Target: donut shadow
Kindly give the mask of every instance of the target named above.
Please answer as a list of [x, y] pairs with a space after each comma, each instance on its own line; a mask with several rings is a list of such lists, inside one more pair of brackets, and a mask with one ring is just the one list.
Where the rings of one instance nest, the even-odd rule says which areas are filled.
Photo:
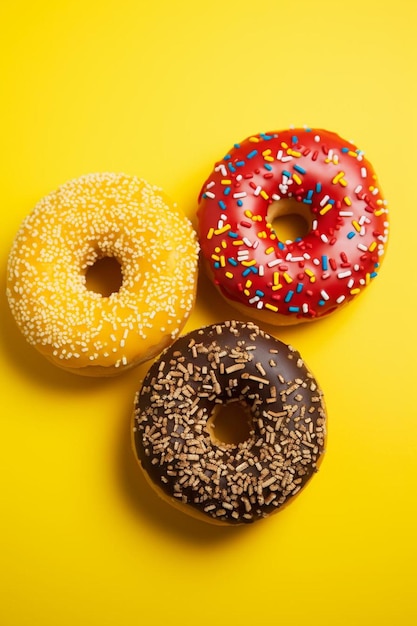
[[119, 484], [127, 504], [134, 515], [174, 540], [186, 543], [193, 543], [203, 546], [225, 541], [233, 541], [253, 528], [253, 524], [235, 526], [217, 525], [199, 520], [178, 510], [165, 501], [152, 489], [144, 475], [135, 457], [132, 445], [131, 435], [133, 404], [133, 398], [130, 406], [125, 408], [125, 417], [122, 421], [123, 427], [120, 431], [116, 462], [116, 470]]

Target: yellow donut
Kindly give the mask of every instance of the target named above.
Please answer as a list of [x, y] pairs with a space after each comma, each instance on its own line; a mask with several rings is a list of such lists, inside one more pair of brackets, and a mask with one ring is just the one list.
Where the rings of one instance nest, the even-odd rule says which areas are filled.
[[[197, 275], [198, 245], [195, 233], [189, 221], [160, 189], [140, 179], [123, 174], [103, 173], [87, 175], [68, 182], [41, 200], [20, 227], [9, 254], [7, 277], [7, 295], [10, 307], [18, 326], [29, 343], [55, 364], [77, 374], [100, 376], [112, 376], [155, 356], [178, 336], [194, 305]], [[119, 289], [107, 296], [88, 288], [86, 274], [98, 260], [112, 256], [120, 264], [121, 284]]]

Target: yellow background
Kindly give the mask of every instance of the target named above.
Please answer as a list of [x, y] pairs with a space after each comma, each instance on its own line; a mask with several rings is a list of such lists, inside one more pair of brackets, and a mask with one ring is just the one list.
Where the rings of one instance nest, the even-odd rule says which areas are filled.
[[[1, 250], [0, 622], [1, 626], [259, 625], [361, 626], [410, 625], [417, 622], [416, 577], [416, 545], [417, 413], [415, 400], [416, 296], [416, 45], [417, 4], [411, 0], [375, 1], [213, 0], [209, 2], [154, 0], [28, 2], [18, 1], [1, 3]], [[328, 451], [319, 473], [291, 506], [271, 518], [246, 528], [216, 528], [193, 520], [160, 502], [140, 477], [131, 454], [129, 430], [133, 397], [148, 364], [115, 380], [88, 380], [55, 369], [26, 344], [12, 321], [4, 295], [6, 259], [14, 234], [37, 200], [67, 180], [92, 171], [125, 171], [162, 186], [194, 221], [197, 195], [213, 164], [232, 144], [251, 134], [303, 124], [327, 128], [355, 141], [374, 165], [391, 209], [392, 235], [379, 279], [345, 310], [312, 325], [273, 330], [277, 336], [298, 348], [325, 390], [329, 417]], [[196, 307], [185, 329], [236, 316], [201, 274]]]

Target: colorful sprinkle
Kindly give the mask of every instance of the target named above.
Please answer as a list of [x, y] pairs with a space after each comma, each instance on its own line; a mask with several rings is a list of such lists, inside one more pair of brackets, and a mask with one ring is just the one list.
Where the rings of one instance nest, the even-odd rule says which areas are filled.
[[[219, 163], [204, 190], [201, 205], [208, 208], [215, 203], [225, 213], [220, 221], [207, 222], [207, 246], [218, 247], [217, 258], [210, 260], [215, 270], [215, 279], [221, 289], [222, 275], [229, 271], [227, 293], [236, 288], [236, 297], [259, 310], [264, 309], [311, 319], [320, 316], [356, 295], [377, 274], [374, 260], [383, 256], [388, 235], [388, 210], [370, 165], [359, 150], [331, 133], [298, 129], [253, 136], [235, 146], [226, 159]], [[307, 235], [286, 241], [279, 239], [278, 226], [272, 225], [268, 212], [273, 201], [279, 218], [280, 201], [289, 198], [301, 204], [299, 212], [312, 225]], [[356, 236], [360, 243], [349, 243]], [[221, 242], [227, 242], [227, 248], [223, 250]], [[319, 181], [312, 178], [319, 171]], [[284, 310], [279, 302], [287, 304]], [[230, 166], [236, 171], [231, 173]]]

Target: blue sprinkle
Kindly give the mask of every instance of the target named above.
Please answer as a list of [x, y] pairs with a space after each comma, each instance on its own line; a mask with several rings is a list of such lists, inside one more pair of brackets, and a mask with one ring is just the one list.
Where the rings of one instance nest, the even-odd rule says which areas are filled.
[[347, 234], [347, 238], [350, 239], [352, 239], [356, 234], [356, 232], [352, 231], [351, 231]]
[[329, 199], [328, 202], [329, 204], [333, 205], [335, 204], [335, 200], [333, 199]]
[[260, 137], [265, 140], [268, 140], [273, 139], [273, 136], [267, 134], [261, 133], [260, 132]]
[[294, 169], [300, 173], [302, 174], [306, 174], [307, 172], [304, 168], [297, 164], [295, 166], [294, 164]]
[[237, 266], [238, 264], [238, 262], [232, 257], [228, 258], [229, 265], [230, 264], [234, 266]]
[[221, 268], [220, 267], [220, 264], [217, 260], [214, 264], [214, 268], [217, 269]]
[[291, 173], [289, 171], [285, 170], [282, 171], [283, 175], [288, 176], [286, 177], [291, 178]]
[[230, 154], [226, 154], [228, 155], [225, 155], [224, 160], [226, 161], [231, 159], [231, 155]]
[[237, 204], [239, 207], [243, 206], [243, 201], [240, 199], [237, 200]]
[[284, 300], [286, 303], [289, 302], [292, 298], [294, 294], [294, 292], [293, 290], [289, 290], [286, 295]]
[[241, 167], [243, 167], [245, 165], [245, 161], [243, 160], [239, 161], [237, 161], [236, 164], [236, 166]]
[[327, 271], [328, 269], [328, 257], [325, 255], [324, 255], [321, 257], [322, 261], [322, 267], [323, 271]]
[[278, 248], [282, 250], [286, 249], [285, 248], [285, 247], [284, 243], [279, 241], [278, 244]]
[[312, 190], [308, 190], [306, 198], [303, 199], [303, 202], [307, 204], [312, 204], [312, 197], [314, 193], [314, 191]]
[[301, 293], [301, 292], [303, 289], [303, 284], [299, 282], [297, 285], [296, 290], [297, 293]]
[[229, 231], [228, 234], [229, 237], [234, 238], [238, 238], [238, 233], [231, 231]]
[[234, 146], [234, 148], [239, 149], [240, 148], [240, 144], [239, 143], [235, 143]]
[[295, 313], [300, 311], [300, 307], [296, 306], [289, 306], [288, 309], [289, 312], [293, 312]]
[[347, 147], [342, 147], [341, 149], [342, 153], [345, 153], [349, 152], [349, 148]]
[[267, 171], [272, 171], [273, 168], [272, 167], [270, 164], [264, 164], [265, 169], [269, 170]]
[[255, 294], [260, 297], [262, 298], [265, 295], [263, 291], [260, 290], [256, 290]]
[[305, 131], [308, 132], [312, 132], [312, 129], [309, 127], [305, 127]]
[[233, 163], [228, 163], [228, 167], [231, 172], [233, 173], [237, 170], [236, 169], [232, 164]]
[[247, 268], [242, 272], [242, 276], [245, 277], [249, 275], [250, 273], [254, 273], [256, 274], [258, 273], [258, 269], [256, 267], [252, 266]]
[[223, 210], [226, 210], [227, 206], [226, 205], [223, 201], [224, 200], [222, 200], [218, 201], [218, 203], [219, 207]]
[[223, 195], [227, 195], [226, 196], [230, 194], [231, 188], [230, 186], [229, 186], [225, 188], [223, 193], [225, 194]]
[[253, 150], [247, 154], [247, 158], [250, 159], [251, 159], [257, 155], [258, 153], [258, 151], [254, 149], [255, 150]]
[[207, 197], [206, 193], [203, 193], [202, 198], [206, 199]]
[[298, 242], [302, 241], [302, 238], [301, 237], [297, 237], [294, 241], [294, 242]]
[[320, 193], [322, 189], [322, 184], [319, 182], [316, 183], [316, 189], [315, 187], [316, 193]]
[[292, 142], [293, 144], [297, 144], [298, 142], [298, 137], [294, 135], [293, 137], [292, 135]]
[[374, 278], [378, 275], [377, 272], [374, 272], [370, 273], [370, 278]]
[[324, 306], [326, 301], [322, 299], [323, 300], [319, 300], [318, 303], [319, 306]]

